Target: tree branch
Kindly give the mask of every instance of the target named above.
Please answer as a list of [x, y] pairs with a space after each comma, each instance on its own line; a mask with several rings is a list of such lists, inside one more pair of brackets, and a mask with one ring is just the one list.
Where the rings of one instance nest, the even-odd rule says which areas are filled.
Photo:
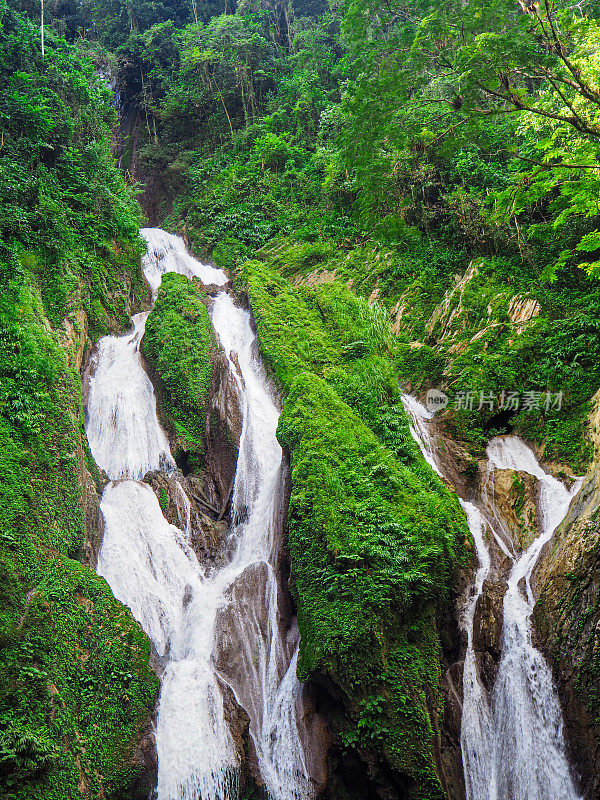
[[548, 170], [559, 168], [575, 169], [579, 170], [584, 169], [600, 170], [600, 165], [567, 164], [563, 162], [553, 164], [545, 162], [539, 162], [528, 157], [522, 156], [512, 151], [506, 151], [520, 160], [526, 161], [543, 169]]
[[580, 78], [580, 69], [571, 63], [564, 51], [564, 47], [559, 37], [553, 22], [548, 0], [544, 0], [544, 4], [546, 11], [546, 17], [548, 21], [557, 50], [557, 55], [563, 62], [587, 98], [597, 103], [600, 103], [600, 94], [594, 90]]
[[478, 84], [479, 88], [487, 95], [498, 98], [513, 105], [515, 109], [522, 111], [526, 111], [542, 117], [566, 123], [583, 133], [596, 137], [600, 137], [600, 129], [576, 117], [568, 117], [564, 115], [547, 111], [543, 109], [527, 105], [508, 88], [507, 95], [496, 91], [482, 84]]

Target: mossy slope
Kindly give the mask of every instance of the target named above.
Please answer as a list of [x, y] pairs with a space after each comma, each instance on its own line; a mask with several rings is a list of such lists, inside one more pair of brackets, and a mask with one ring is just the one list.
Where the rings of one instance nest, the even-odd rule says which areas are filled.
[[87, 536], [84, 511], [89, 480], [79, 376], [68, 366], [67, 357], [56, 342], [34, 289], [22, 287], [16, 294], [5, 295], [0, 303], [1, 353], [0, 386], [0, 591], [2, 600], [0, 646], [0, 769], [3, 796], [23, 800], [60, 800], [78, 797], [120, 797], [139, 769], [134, 754], [154, 703], [158, 683], [149, 666], [149, 643], [128, 611], [114, 599], [105, 581], [82, 563]]
[[99, 477], [85, 441], [79, 369], [92, 342], [105, 332], [124, 330], [148, 294], [140, 270], [139, 210], [110, 154], [110, 126], [115, 120], [112, 98], [89, 54], [46, 29], [44, 57], [40, 53], [39, 22], [0, 0], [0, 115], [2, 122], [0, 209], [0, 796], [12, 800], [79, 800], [128, 797], [130, 783], [140, 772], [136, 750], [148, 725], [157, 692], [157, 679], [149, 666], [149, 643], [128, 611], [114, 599], [106, 583], [85, 564], [100, 536], [97, 495], [92, 473]]
[[[355, 296], [345, 285], [333, 283], [312, 287], [294, 287], [259, 261], [243, 265], [237, 283], [247, 291], [254, 312], [261, 349], [287, 396], [277, 435], [291, 457], [292, 487], [288, 528], [292, 581], [302, 639], [299, 666], [301, 677], [315, 679], [338, 695], [345, 710], [342, 718], [333, 721], [341, 756], [357, 753], [374, 785], [395, 786], [401, 797], [443, 798], [434, 749], [443, 713], [438, 612], [450, 600], [456, 568], [463, 558], [466, 529], [457, 502], [425, 463], [412, 440], [400, 398], [394, 341], [389, 337], [386, 317]], [[348, 797], [359, 797], [360, 787], [347, 787]]]
[[212, 360], [216, 350], [215, 336], [204, 300], [205, 295], [198, 281], [192, 282], [182, 275], [166, 274], [163, 279], [154, 308], [148, 318], [143, 343], [143, 353], [160, 380], [159, 388], [161, 409], [168, 426], [174, 434], [176, 457], [179, 450], [187, 454], [190, 468], [197, 469], [201, 463], [203, 454], [207, 403], [213, 372]]
[[[479, 408], [480, 396], [518, 393], [521, 405], [510, 421], [521, 435], [545, 448], [545, 458], [569, 464], [578, 473], [585, 471], [592, 455], [585, 433], [592, 398], [600, 384], [598, 321], [600, 294], [596, 279], [565, 275], [551, 285], [540, 283], [536, 270], [502, 257], [474, 258], [464, 250], [447, 247], [408, 228], [403, 249], [387, 250], [373, 241], [342, 249], [332, 240], [305, 242], [277, 238], [257, 254], [270, 268], [291, 281], [312, 284], [325, 280], [352, 284], [354, 290], [369, 296], [374, 291], [380, 304], [388, 311], [401, 355], [398, 366], [402, 380], [416, 389], [436, 386], [455, 398], [459, 392], [472, 392], [474, 409], [465, 411], [452, 409], [453, 434], [477, 449], [493, 432], [498, 405], [491, 412], [486, 402]], [[563, 393], [561, 408], [530, 407], [524, 400], [546, 392]], [[528, 301], [534, 310], [531, 317], [520, 323], [516, 311]]]

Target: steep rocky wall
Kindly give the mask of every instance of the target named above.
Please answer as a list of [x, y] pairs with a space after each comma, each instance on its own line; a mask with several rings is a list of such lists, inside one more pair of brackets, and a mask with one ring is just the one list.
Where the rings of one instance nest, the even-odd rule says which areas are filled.
[[[453, 486], [467, 499], [481, 496], [488, 478], [484, 464], [482, 442], [495, 430], [507, 432], [512, 424], [536, 449], [537, 454], [554, 474], [563, 479], [575, 469], [584, 470], [590, 451], [584, 424], [589, 387], [594, 385], [593, 371], [587, 370], [585, 381], [571, 387], [569, 366], [560, 366], [560, 348], [554, 356], [552, 337], [562, 337], [571, 323], [567, 320], [556, 321], [548, 328], [548, 306], [541, 293], [519, 291], [516, 287], [499, 282], [484, 260], [471, 263], [467, 269], [455, 276], [437, 299], [425, 292], [430, 306], [423, 307], [424, 290], [415, 284], [403, 289], [403, 281], [390, 279], [393, 257], [367, 245], [344, 252], [320, 242], [308, 244], [281, 239], [265, 247], [258, 255], [269, 267], [262, 272], [265, 294], [258, 300], [263, 307], [279, 304], [280, 323], [287, 312], [275, 274], [284, 275], [305, 297], [318, 296], [315, 306], [327, 328], [329, 308], [320, 299], [340, 284], [362, 293], [399, 339], [397, 362], [401, 381], [414, 390], [432, 386], [469, 391], [498, 393], [513, 388], [522, 394], [541, 362], [558, 365], [551, 383], [554, 389], [566, 388], [564, 408], [547, 414], [543, 408], [500, 414], [478, 409], [477, 399], [469, 412], [452, 409], [439, 418], [442, 456]], [[535, 615], [549, 660], [556, 659], [563, 706], [566, 712], [567, 736], [575, 751], [575, 762], [580, 765], [588, 798], [598, 794], [597, 775], [596, 667], [593, 654], [594, 628], [599, 618], [595, 609], [596, 521], [591, 500], [583, 521], [577, 527], [573, 518], [556, 535], [553, 560]], [[285, 366], [292, 365], [291, 374], [307, 365], [335, 384], [340, 367], [327, 342], [312, 332], [312, 323], [298, 309], [287, 330], [288, 340], [280, 349], [272, 347], [271, 338], [263, 334], [259, 318], [259, 337], [268, 361], [284, 382], [289, 379]], [[507, 537], [518, 552], [530, 543], [537, 522], [537, 499], [532, 480], [509, 471], [497, 471], [487, 489], [505, 525]], [[500, 653], [503, 596], [509, 563], [496, 545], [493, 559], [498, 569], [490, 574], [475, 620], [475, 635], [485, 683], [492, 686]], [[442, 641], [448, 642], [444, 677], [446, 712], [441, 752], [448, 774], [458, 774], [457, 785], [461, 782], [459, 749], [462, 658], [454, 619]], [[573, 576], [561, 572], [560, 560], [574, 567]], [[472, 455], [455, 457], [460, 442]], [[545, 603], [553, 608], [544, 621], [541, 614]], [[577, 667], [566, 669], [573, 652], [576, 657]], [[364, 414], [369, 404], [362, 399], [359, 413]], [[258, 315], [268, 316], [252, 299]], [[591, 483], [583, 490], [595, 494]], [[275, 330], [276, 320], [266, 320]], [[304, 340], [298, 331], [307, 330]], [[382, 314], [381, 304], [390, 311]], [[297, 357], [304, 351], [308, 359]]]
[[589, 433], [597, 451], [594, 462], [570, 511], [541, 560], [535, 575], [535, 588], [538, 598], [533, 614], [540, 643], [552, 664], [554, 675], [562, 701], [567, 737], [585, 798], [591, 800], [600, 795], [600, 494], [600, 393], [596, 397]]

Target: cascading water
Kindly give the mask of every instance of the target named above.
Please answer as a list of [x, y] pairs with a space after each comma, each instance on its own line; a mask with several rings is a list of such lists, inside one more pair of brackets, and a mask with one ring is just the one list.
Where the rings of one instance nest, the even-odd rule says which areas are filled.
[[[212, 308], [212, 321], [238, 385], [242, 406], [243, 422], [233, 494], [232, 555], [226, 564], [209, 572], [202, 567], [190, 545], [190, 503], [181, 484], [177, 482], [177, 504], [185, 531], [166, 522], [152, 488], [140, 481], [148, 470], [173, 471], [175, 466], [158, 419], [152, 385], [143, 369], [139, 349], [147, 314], [135, 315], [133, 334], [101, 339], [90, 370], [86, 425], [92, 454], [111, 480], [104, 492], [101, 505], [106, 532], [98, 560], [98, 572], [107, 579], [117, 597], [129, 606], [165, 661], [156, 729], [158, 760], [157, 800], [236, 800], [240, 760], [228, 720], [225, 695], [231, 690], [250, 718], [250, 729], [267, 795], [272, 800], [309, 800], [312, 794], [297, 717], [302, 690], [296, 678], [297, 634], [286, 637], [279, 620], [279, 589], [275, 571], [278, 555], [278, 524], [282, 492], [282, 453], [275, 435], [279, 414], [268, 386], [248, 312], [237, 307], [225, 290], [217, 295]], [[223, 272], [198, 263], [186, 252], [183, 240], [157, 229], [143, 229], [149, 247], [143, 263], [145, 277], [155, 294], [164, 273], [173, 272], [199, 277], [205, 284], [223, 285], [227, 279]]]
[[[489, 469], [507, 469], [529, 474], [537, 480], [540, 529], [537, 537], [521, 556], [512, 556], [504, 545], [504, 531], [497, 531], [498, 513], [485, 494], [481, 508], [461, 500], [475, 544], [479, 562], [472, 593], [463, 611], [462, 624], [467, 636], [467, 645], [463, 674], [463, 707], [461, 727], [461, 744], [467, 800], [579, 800], [565, 751], [561, 710], [548, 663], [532, 644], [531, 616], [534, 602], [530, 579], [542, 549], [565, 516], [582, 481], [576, 481], [570, 490], [542, 469], [530, 448], [514, 435], [491, 439], [487, 448]], [[491, 567], [491, 556], [485, 540], [486, 529], [492, 534], [503, 551], [513, 562], [507, 581], [507, 589], [503, 603], [502, 653], [493, 690], [490, 697], [479, 676], [473, 637], [473, 625], [476, 608]], [[412, 420], [411, 431], [428, 461], [440, 473], [427, 424], [432, 415], [414, 398], [405, 398], [405, 407]]]
[[437, 462], [433, 441], [428, 428], [428, 422], [433, 418], [434, 414], [413, 397], [411, 395], [403, 394], [402, 399], [403, 404], [409, 416], [409, 421], [411, 434], [417, 443], [425, 460], [437, 474], [441, 476], [441, 472]]
[[174, 465], [166, 436], [158, 424], [153, 386], [142, 366], [139, 348], [144, 332], [148, 312], [133, 316], [133, 333], [118, 337], [106, 337], [100, 340], [90, 366], [92, 377], [89, 383], [86, 410], [87, 421], [86, 431], [91, 450], [97, 463], [103, 468], [111, 480], [123, 478], [141, 479], [148, 471], [160, 469], [173, 469]]
[[478, 602], [483, 592], [483, 587], [491, 566], [491, 558], [485, 543], [485, 521], [480, 511], [474, 504], [461, 500], [461, 504], [465, 512], [469, 529], [473, 537], [479, 562], [472, 593], [463, 612], [462, 625], [467, 634], [467, 645], [463, 670], [463, 701], [461, 725], [461, 745], [467, 798], [482, 800], [496, 797], [493, 776], [489, 774], [493, 750], [493, 721], [487, 693], [480, 680], [473, 640], [473, 628], [475, 614]]
[[562, 715], [549, 666], [532, 644], [531, 617], [535, 601], [530, 586], [530, 578], [543, 546], [550, 539], [567, 512], [573, 497], [582, 482], [577, 481], [569, 492], [560, 481], [543, 471], [531, 450], [515, 436], [492, 439], [487, 448], [488, 461], [497, 469], [509, 469], [530, 474], [537, 479], [539, 488], [540, 532], [532, 544], [514, 563], [508, 579], [508, 587], [503, 604], [503, 633], [502, 654], [493, 693], [494, 725], [494, 780], [497, 798], [511, 797], [515, 800], [574, 800], [578, 798], [564, 748]]

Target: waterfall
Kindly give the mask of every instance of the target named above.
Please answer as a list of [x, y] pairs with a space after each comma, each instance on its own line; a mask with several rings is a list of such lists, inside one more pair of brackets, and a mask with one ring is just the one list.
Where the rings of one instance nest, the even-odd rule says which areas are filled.
[[515, 561], [510, 572], [503, 604], [503, 632], [502, 653], [493, 694], [494, 720], [494, 779], [498, 798], [510, 797], [516, 800], [574, 800], [578, 798], [564, 748], [562, 714], [548, 663], [532, 644], [531, 623], [534, 601], [530, 585], [530, 578], [544, 544], [550, 539], [567, 512], [573, 496], [581, 485], [579, 480], [569, 492], [562, 483], [542, 470], [533, 453], [521, 440], [513, 436], [493, 439], [487, 447], [488, 460], [497, 469], [510, 469], [531, 475], [537, 479], [539, 488], [540, 532], [528, 549]]
[[105, 471], [111, 480], [123, 478], [141, 479], [148, 471], [160, 469], [171, 470], [175, 465], [170, 453], [167, 438], [158, 423], [155, 398], [152, 384], [142, 366], [139, 346], [143, 336], [148, 313], [136, 314], [133, 319], [133, 332], [122, 337], [105, 337], [99, 342], [89, 367], [91, 375], [88, 392], [86, 410], [86, 432], [91, 451], [96, 461]]
[[[156, 730], [158, 761], [157, 800], [233, 800], [237, 799], [240, 758], [227, 708], [227, 695], [232, 693], [247, 714], [260, 772], [269, 800], [310, 800], [312, 793], [299, 726], [302, 689], [296, 677], [298, 631], [284, 631], [279, 617], [280, 594], [277, 573], [283, 480], [282, 452], [275, 436], [279, 415], [260, 357], [248, 312], [236, 306], [227, 291], [220, 291], [210, 312], [214, 329], [226, 353], [241, 397], [243, 421], [234, 486], [229, 560], [218, 568], [204, 569], [190, 546], [191, 523], [190, 502], [181, 483], [176, 483], [176, 505], [184, 531], [166, 522], [153, 489], [140, 481], [148, 470], [174, 471], [175, 465], [164, 433], [159, 425], [152, 385], [144, 371], [139, 349], [147, 314], [135, 315], [133, 333], [101, 339], [90, 366], [85, 427], [94, 458], [110, 479], [100, 502], [106, 529], [98, 561], [98, 572], [107, 579], [116, 597], [128, 605], [164, 660]], [[142, 230], [149, 247], [143, 262], [144, 275], [155, 295], [166, 271], [199, 277], [205, 284], [225, 285], [224, 272], [199, 263], [188, 254], [181, 239], [158, 229]]]
[[[487, 490], [483, 494], [481, 506], [461, 500], [476, 548], [479, 564], [471, 594], [463, 610], [461, 622], [466, 633], [467, 643], [463, 673], [463, 707], [461, 727], [461, 744], [467, 800], [579, 800], [565, 751], [561, 709], [549, 666], [532, 641], [531, 617], [535, 601], [530, 584], [530, 579], [543, 547], [551, 538], [565, 516], [582, 481], [576, 481], [570, 490], [542, 469], [532, 450], [516, 436], [502, 436], [489, 441], [487, 448], [488, 471], [508, 469], [533, 476], [537, 482], [540, 523], [537, 537], [522, 555], [510, 554], [504, 543], [504, 532], [496, 529], [501, 522]], [[512, 562], [503, 603], [502, 651], [494, 686], [489, 696], [479, 675], [473, 640], [473, 625], [476, 608], [491, 567], [491, 555], [486, 543], [485, 532], [493, 536], [500, 547]], [[432, 444], [433, 438], [427, 427], [432, 415], [415, 398], [405, 398], [405, 407], [412, 420], [411, 431], [428, 461], [441, 474]]]
[[479, 562], [472, 593], [463, 611], [462, 626], [467, 634], [467, 645], [463, 670], [463, 701], [460, 742], [463, 759], [466, 793], [468, 800], [489, 800], [496, 797], [493, 772], [489, 774], [493, 756], [493, 720], [487, 693], [479, 678], [476, 656], [473, 641], [473, 627], [476, 608], [491, 567], [491, 558], [485, 543], [485, 521], [480, 511], [474, 504], [461, 500], [461, 504], [465, 512], [469, 529], [473, 537]]

